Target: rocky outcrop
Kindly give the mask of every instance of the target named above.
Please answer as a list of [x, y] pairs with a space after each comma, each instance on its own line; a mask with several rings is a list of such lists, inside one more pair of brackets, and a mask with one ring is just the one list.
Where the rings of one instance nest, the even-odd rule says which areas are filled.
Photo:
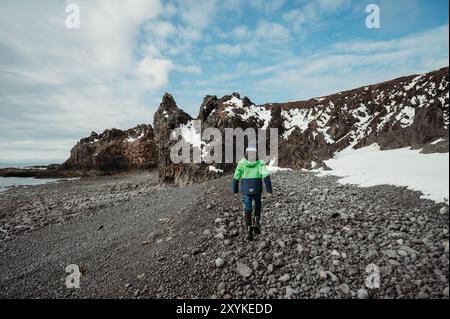
[[[433, 151], [448, 152], [449, 69], [445, 68], [428, 74], [408, 76], [382, 83], [305, 101], [259, 105], [254, 105], [248, 97], [243, 98], [237, 93], [219, 98], [215, 96], [206, 96], [201, 106], [197, 119], [202, 121], [202, 130], [211, 127], [218, 128], [224, 137], [224, 128], [277, 128], [279, 133], [279, 162], [281, 166], [309, 169], [326, 166], [323, 161], [330, 158], [337, 152], [349, 147], [357, 149], [377, 142], [383, 150], [410, 146], [428, 153]], [[155, 117], [154, 126], [158, 133], [157, 143], [160, 154], [158, 161], [161, 180], [175, 184], [199, 181], [210, 177], [211, 167], [205, 164], [173, 164], [168, 155], [174, 142], [169, 142], [170, 130], [182, 126], [189, 130], [193, 128], [191, 117], [178, 108], [172, 96], [166, 94]], [[213, 173], [232, 171], [234, 164], [213, 164]], [[203, 149], [210, 141], [204, 141], [199, 145], [195, 146]], [[432, 146], [437, 139], [444, 139], [438, 145]], [[189, 138], [182, 137], [189, 143]], [[190, 133], [201, 134], [195, 131]]]
[[[171, 184], [182, 185], [191, 182], [195, 182], [200, 180], [199, 175], [200, 169], [197, 165], [184, 163], [176, 164], [173, 163], [170, 157], [170, 148], [177, 143], [177, 140], [171, 140], [170, 136], [174, 129], [187, 125], [192, 119], [190, 115], [178, 108], [177, 105], [171, 94], [166, 93], [163, 97], [162, 101], [154, 116], [155, 141], [158, 151], [158, 164], [159, 178], [160, 182]], [[202, 179], [207, 178], [204, 175]]]
[[[215, 96], [205, 96], [196, 119], [201, 121], [201, 127], [195, 127], [193, 118], [178, 107], [172, 95], [166, 93], [154, 117], [153, 129], [151, 125], [141, 125], [126, 131], [110, 129], [100, 134], [93, 132], [90, 136], [79, 141], [71, 151], [70, 158], [60, 166], [39, 170], [12, 171], [0, 170], [0, 175], [16, 176], [80, 176], [124, 170], [158, 168], [161, 182], [179, 185], [203, 181], [234, 170], [234, 163], [224, 165], [225, 147], [222, 143], [222, 163], [205, 164], [173, 163], [170, 157], [170, 149], [179, 141], [169, 138], [174, 129], [182, 128], [182, 140], [193, 145], [191, 152], [198, 148], [204, 157], [205, 146], [211, 146], [212, 140], [201, 141], [201, 132], [212, 127], [219, 129], [224, 137], [225, 128], [259, 128], [264, 129], [277, 128], [279, 135], [279, 166], [295, 168], [326, 168], [324, 162], [338, 152], [347, 148], [360, 148], [377, 142], [383, 150], [410, 146], [420, 150], [424, 153], [448, 151], [449, 68], [445, 68], [430, 73], [405, 77], [305, 101], [256, 105], [248, 98], [236, 93], [219, 98]], [[270, 145], [265, 146], [270, 154]]]
[[72, 148], [70, 158], [62, 165], [61, 169], [66, 170], [72, 170], [79, 169], [83, 170], [114, 171], [153, 168], [157, 166], [157, 149], [155, 144], [154, 133], [152, 127], [144, 124], [125, 131], [114, 129], [105, 130], [101, 135], [94, 132], [88, 137], [82, 139]]
[[[280, 143], [280, 164], [302, 168], [309, 168], [312, 162], [319, 163], [323, 160], [330, 158], [335, 153], [348, 147], [357, 148], [363, 147], [377, 142], [383, 150], [410, 146], [417, 149], [424, 147], [438, 138], [448, 139], [449, 69], [445, 68], [428, 74], [409, 76], [386, 82], [339, 93], [321, 98], [315, 98], [307, 101], [265, 105], [269, 108], [278, 112], [277, 124], [270, 123], [284, 131]], [[297, 155], [290, 155], [292, 150], [297, 150]]]

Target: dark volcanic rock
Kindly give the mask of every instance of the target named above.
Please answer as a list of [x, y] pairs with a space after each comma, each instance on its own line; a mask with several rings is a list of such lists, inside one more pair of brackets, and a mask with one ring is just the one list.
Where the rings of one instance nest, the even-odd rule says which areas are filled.
[[183, 179], [191, 175], [193, 169], [191, 164], [174, 164], [170, 158], [170, 148], [178, 142], [174, 140], [171, 141], [170, 136], [174, 129], [186, 124], [193, 119], [191, 116], [177, 107], [176, 103], [171, 94], [166, 93], [159, 107], [154, 116], [155, 140], [158, 151], [158, 162], [159, 178], [161, 182], [175, 184], [184, 184]]
[[[241, 98], [238, 92], [221, 97], [205, 96], [197, 118], [201, 123], [201, 131], [210, 128], [219, 128], [224, 142], [226, 128], [246, 128], [264, 129], [277, 128], [279, 137], [279, 166], [311, 169], [326, 166], [323, 161], [333, 157], [335, 153], [349, 147], [358, 148], [378, 143], [383, 150], [410, 146], [417, 149], [422, 149], [422, 153], [448, 152], [449, 68], [444, 69], [417, 76], [413, 75], [374, 85], [359, 88], [305, 101], [258, 105], [253, 104], [248, 97]], [[60, 167], [43, 170], [0, 170], [0, 176], [44, 176], [89, 175], [92, 171], [107, 172], [158, 167], [161, 182], [171, 183], [176, 185], [202, 181], [218, 176], [220, 172], [231, 172], [239, 158], [234, 158], [234, 163], [224, 164], [225, 146], [222, 141], [222, 163], [207, 164], [173, 163], [170, 158], [170, 148], [178, 142], [169, 140], [171, 132], [181, 126], [191, 134], [201, 134], [193, 124], [193, 118], [177, 106], [173, 97], [167, 93], [154, 116], [154, 131], [150, 125], [142, 125], [127, 131], [111, 129], [101, 134], [92, 133], [90, 137], [82, 139], [72, 150], [70, 158]], [[201, 147], [203, 152], [206, 146], [212, 146], [213, 140], [203, 140]], [[267, 140], [266, 151], [270, 155], [270, 146]]]
[[81, 139], [73, 148], [69, 159], [62, 165], [61, 169], [66, 170], [72, 170], [76, 169], [89, 170], [110, 171], [140, 169], [144, 169], [156, 167], [157, 163], [157, 151], [152, 126], [143, 124], [126, 131], [115, 129], [109, 129], [100, 134], [93, 132], [90, 137]]
[[[448, 67], [428, 74], [408, 76], [378, 84], [359, 88], [319, 98], [315, 98], [305, 101], [259, 105], [254, 105], [247, 97], [241, 98], [237, 92], [219, 99], [215, 96], [206, 96], [200, 108], [198, 118], [202, 123], [202, 131], [210, 127], [218, 128], [222, 133], [223, 141], [225, 128], [260, 128], [264, 129], [277, 128], [279, 136], [279, 165], [294, 168], [327, 168], [323, 161], [329, 159], [337, 152], [349, 147], [357, 149], [377, 142], [383, 150], [410, 146], [417, 149], [423, 149], [423, 153], [448, 151], [448, 132], [449, 80]], [[174, 143], [168, 143], [170, 131], [182, 124], [185, 125], [193, 119], [177, 107], [172, 97], [166, 94], [155, 118], [155, 128], [158, 132], [158, 148], [162, 150], [159, 160], [161, 180], [177, 184], [198, 181], [209, 178], [206, 164], [172, 164], [168, 155], [170, 146]], [[232, 171], [235, 165], [215, 163], [214, 166], [226, 172]], [[225, 145], [222, 146], [223, 160], [225, 155]], [[204, 141], [202, 147], [209, 145], [210, 141]], [[433, 144], [440, 138], [444, 140]], [[235, 157], [234, 164], [240, 159]], [[269, 144], [266, 151], [270, 153]]]

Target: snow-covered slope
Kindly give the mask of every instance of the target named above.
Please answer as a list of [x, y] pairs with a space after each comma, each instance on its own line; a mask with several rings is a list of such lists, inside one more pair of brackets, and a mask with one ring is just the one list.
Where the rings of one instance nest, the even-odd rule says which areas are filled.
[[381, 151], [377, 144], [355, 150], [350, 148], [338, 153], [332, 159], [325, 161], [326, 165], [332, 169], [331, 171], [320, 171], [321, 176], [330, 174], [342, 177], [340, 183], [356, 184], [366, 187], [385, 184], [401, 186], [406, 186], [411, 189], [419, 191], [423, 193], [422, 197], [433, 200], [437, 202], [448, 202], [449, 196], [449, 153], [421, 154], [419, 150], [412, 150], [408, 148]]
[[[324, 166], [324, 161], [330, 158], [336, 153], [349, 147], [355, 149], [377, 143], [383, 149], [392, 149], [410, 146], [417, 148], [421, 148], [439, 138], [448, 141], [449, 76], [447, 67], [440, 70], [421, 75], [413, 75], [381, 83], [304, 101], [274, 104], [255, 105], [247, 97], [241, 98], [238, 93], [220, 98], [207, 96], [202, 104], [199, 117], [207, 126], [220, 128], [229, 127], [239, 127], [278, 128], [280, 136], [280, 161], [283, 166], [301, 168], [311, 168], [315, 165]], [[432, 151], [437, 148], [432, 147], [427, 149]]]

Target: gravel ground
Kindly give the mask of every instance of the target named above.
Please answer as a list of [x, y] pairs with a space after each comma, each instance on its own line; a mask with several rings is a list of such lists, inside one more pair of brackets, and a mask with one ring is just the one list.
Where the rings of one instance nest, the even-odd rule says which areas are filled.
[[[30, 187], [19, 187], [0, 194], [0, 298], [328, 298], [448, 298], [449, 274], [448, 230], [449, 224], [448, 206], [421, 199], [418, 192], [387, 185], [365, 188], [338, 184], [335, 177], [318, 177], [308, 172], [279, 172], [273, 176], [275, 196], [263, 200], [262, 234], [251, 243], [245, 240], [240, 200], [231, 194], [231, 177], [227, 176], [210, 182], [178, 188], [158, 185], [156, 172], [142, 172], [67, 181]], [[82, 271], [80, 289], [66, 289], [65, 284], [65, 266], [76, 263]], [[365, 282], [376, 277], [379, 270], [379, 288], [369, 288]]]

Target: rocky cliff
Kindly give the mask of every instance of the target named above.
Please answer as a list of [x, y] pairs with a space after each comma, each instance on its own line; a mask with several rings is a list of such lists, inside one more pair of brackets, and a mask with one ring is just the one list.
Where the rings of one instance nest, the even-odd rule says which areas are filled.
[[[220, 129], [223, 134], [224, 128], [277, 128], [279, 132], [279, 161], [281, 166], [296, 168], [309, 168], [325, 167], [323, 161], [330, 158], [337, 152], [349, 147], [357, 149], [377, 142], [383, 150], [410, 146], [428, 152], [448, 152], [449, 69], [445, 68], [425, 74], [409, 76], [378, 84], [363, 87], [323, 97], [315, 98], [306, 101], [258, 105], [253, 104], [248, 97], [243, 98], [237, 93], [219, 98], [215, 96], [206, 96], [202, 104], [197, 119], [202, 121], [202, 129], [213, 127]], [[173, 97], [166, 94], [155, 116], [155, 128], [161, 134], [157, 145], [160, 152], [158, 164], [162, 181], [178, 184], [199, 181], [219, 172], [232, 170], [233, 164], [173, 164], [170, 160], [168, 149], [174, 144], [169, 142], [170, 131], [177, 127], [182, 127], [191, 135], [201, 133], [193, 130], [193, 119], [177, 107]], [[193, 146], [203, 149], [208, 145], [208, 140]], [[193, 139], [188, 136], [182, 136], [188, 142]]]
[[[174, 128], [182, 128], [182, 140], [193, 145], [192, 152], [197, 148], [203, 156], [206, 148], [212, 145], [213, 140], [201, 140], [201, 132], [208, 128], [218, 128], [224, 137], [224, 128], [277, 128], [279, 135], [279, 166], [310, 169], [320, 167], [326, 167], [323, 161], [330, 158], [337, 152], [349, 147], [357, 149], [377, 142], [383, 150], [410, 146], [417, 149], [422, 149], [422, 153], [448, 152], [449, 67], [421, 75], [413, 75], [305, 101], [256, 105], [248, 98], [236, 93], [219, 98], [215, 96], [206, 96], [195, 119], [178, 107], [172, 95], [166, 93], [154, 117], [154, 125], [141, 125], [126, 131], [110, 129], [100, 134], [93, 132], [91, 136], [80, 140], [73, 148], [69, 159], [60, 166], [34, 172], [30, 170], [17, 173], [42, 177], [50, 176], [86, 175], [86, 172], [111, 172], [120, 170], [143, 169], [158, 167], [161, 182], [179, 185], [202, 181], [233, 170], [234, 165], [217, 163], [209, 164], [173, 163], [170, 158], [170, 149], [178, 141], [169, 139]], [[14, 176], [15, 171], [0, 169], [0, 175]], [[201, 120], [201, 127], [195, 127], [193, 120]], [[226, 155], [222, 152], [222, 163]], [[223, 143], [222, 151], [226, 149]]]
[[153, 168], [157, 166], [157, 150], [155, 142], [154, 133], [151, 125], [144, 124], [128, 130], [124, 131], [116, 129], [109, 129], [100, 134], [94, 132], [88, 137], [82, 139], [72, 148], [70, 158], [62, 165], [61, 169], [66, 170], [73, 170], [77, 169], [88, 170], [109, 171], [141, 169]]

